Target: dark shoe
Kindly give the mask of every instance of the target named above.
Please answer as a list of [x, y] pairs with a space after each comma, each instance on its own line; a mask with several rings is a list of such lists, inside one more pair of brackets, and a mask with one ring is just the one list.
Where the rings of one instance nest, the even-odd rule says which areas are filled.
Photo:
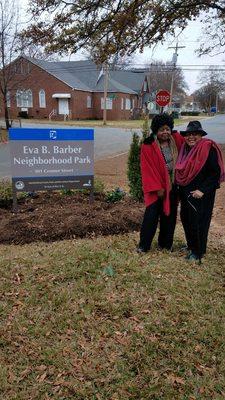
[[140, 247], [137, 247], [136, 252], [139, 254], [146, 253], [149, 251], [147, 250], [146, 250]]
[[184, 260], [189, 260], [190, 255], [192, 254], [191, 250], [188, 250], [184, 253], [186, 254], [184, 258], [186, 259]]
[[190, 251], [190, 250], [187, 245], [182, 245], [179, 249], [179, 251], [183, 252], [187, 252]]
[[195, 254], [191, 252], [190, 253], [187, 257], [184, 258], [188, 261], [191, 262], [199, 261], [200, 259], [198, 258], [200, 257]]
[[185, 255], [185, 253], [187, 257], [189, 255], [191, 251], [189, 247], [186, 245], [184, 245], [182, 246], [179, 248], [178, 247], [178, 252]]

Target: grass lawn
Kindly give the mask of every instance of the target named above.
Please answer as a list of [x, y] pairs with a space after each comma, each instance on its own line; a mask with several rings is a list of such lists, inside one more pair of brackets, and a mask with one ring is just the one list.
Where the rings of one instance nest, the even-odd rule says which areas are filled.
[[[186, 263], [178, 253], [158, 252], [155, 247], [151, 253], [141, 256], [133, 252], [139, 235], [135, 233], [127, 235], [72, 241], [65, 241], [49, 244], [38, 244], [22, 246], [0, 246], [1, 297], [0, 310], [0, 400], [66, 400], [70, 399], [89, 400], [122, 400], [135, 399], [173, 400], [177, 399], [188, 400], [210, 399], [221, 400], [225, 398], [225, 344], [224, 340], [225, 324], [225, 249], [211, 243], [209, 252], [202, 266]], [[178, 227], [175, 245], [175, 251], [182, 242]]]

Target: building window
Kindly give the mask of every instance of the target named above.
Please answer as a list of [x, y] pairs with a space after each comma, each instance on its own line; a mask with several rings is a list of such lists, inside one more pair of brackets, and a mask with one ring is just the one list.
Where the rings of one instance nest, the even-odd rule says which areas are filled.
[[17, 60], [12, 66], [12, 68], [13, 72], [17, 74], [21, 74], [25, 75], [30, 73], [31, 69], [31, 65], [30, 62], [25, 62], [21, 60]]
[[125, 109], [124, 108], [124, 98], [121, 98], [121, 110]]
[[19, 60], [15, 62], [13, 66], [14, 72], [14, 73], [18, 74], [22, 74], [23, 72], [23, 65], [21, 60]]
[[27, 108], [32, 107], [33, 107], [33, 99], [32, 92], [29, 88], [28, 90], [17, 90], [16, 95], [16, 99], [17, 107]]
[[133, 97], [132, 102], [132, 109], [136, 108], [135, 107], [135, 99]]
[[130, 110], [131, 108], [131, 100], [128, 98], [126, 98], [125, 108], [126, 110]]
[[46, 99], [45, 92], [42, 88], [39, 92], [39, 107], [42, 108], [46, 108]]
[[92, 108], [92, 100], [91, 96], [87, 96], [87, 108]]
[[[110, 98], [106, 98], [106, 109], [108, 110], [112, 110], [113, 106], [113, 100]], [[101, 98], [101, 108], [103, 111], [104, 107], [104, 98]]]
[[11, 92], [7, 91], [6, 98], [7, 107], [10, 108], [11, 104], [10, 93]]

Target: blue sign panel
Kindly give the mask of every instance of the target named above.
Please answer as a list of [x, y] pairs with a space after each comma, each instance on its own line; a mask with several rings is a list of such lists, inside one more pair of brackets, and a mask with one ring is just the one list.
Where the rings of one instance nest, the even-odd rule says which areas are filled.
[[27, 140], [36, 141], [34, 140], [41, 141], [50, 141], [54, 140], [61, 141], [88, 140], [94, 140], [94, 129], [43, 129], [21, 128], [9, 128], [9, 140]]
[[215, 113], [217, 112], [217, 110], [216, 106], [212, 106], [210, 110], [210, 112]]

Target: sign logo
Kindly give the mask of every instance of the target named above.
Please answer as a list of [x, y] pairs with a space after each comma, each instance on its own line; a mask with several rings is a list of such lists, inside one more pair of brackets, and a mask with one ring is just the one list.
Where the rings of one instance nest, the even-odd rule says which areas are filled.
[[161, 90], [156, 93], [156, 104], [157, 104], [161, 107], [163, 107], [169, 104], [170, 100], [170, 92], [169, 92], [166, 90]]
[[84, 187], [90, 187], [91, 185], [91, 180], [87, 181], [89, 182], [83, 184]]
[[15, 184], [16, 189], [19, 190], [23, 190], [25, 186], [25, 185], [23, 181], [17, 181]]
[[57, 131], [55, 130], [50, 130], [49, 135], [50, 139], [52, 140], [56, 140], [57, 138]]

